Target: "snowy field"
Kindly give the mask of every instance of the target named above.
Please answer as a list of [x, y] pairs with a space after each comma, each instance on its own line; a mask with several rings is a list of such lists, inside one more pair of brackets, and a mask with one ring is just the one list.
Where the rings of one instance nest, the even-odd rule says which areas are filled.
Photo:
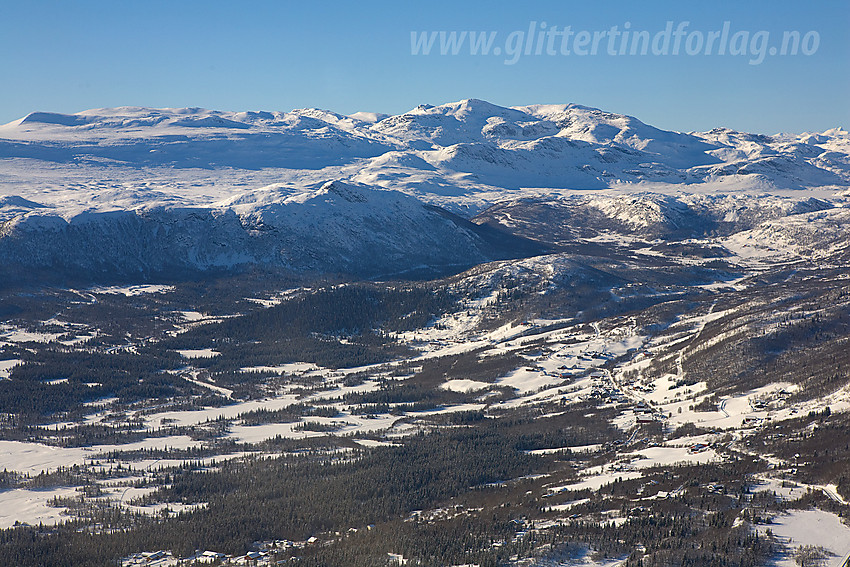
[[806, 545], [824, 547], [831, 555], [823, 562], [824, 567], [842, 567], [844, 563], [850, 556], [850, 526], [843, 523], [837, 515], [819, 510], [792, 510], [785, 514], [774, 517], [772, 523], [766, 526], [759, 526], [759, 531], [763, 533], [769, 528], [785, 545], [787, 552], [777, 559], [776, 563], [777, 567], [800, 567], [793, 555], [793, 551], [798, 547]]
[[63, 515], [64, 509], [49, 506], [48, 502], [54, 498], [75, 498], [79, 494], [75, 488], [64, 487], [44, 490], [10, 489], [0, 491], [0, 529], [5, 529], [13, 526], [18, 523], [53, 525], [69, 519], [67, 515]]

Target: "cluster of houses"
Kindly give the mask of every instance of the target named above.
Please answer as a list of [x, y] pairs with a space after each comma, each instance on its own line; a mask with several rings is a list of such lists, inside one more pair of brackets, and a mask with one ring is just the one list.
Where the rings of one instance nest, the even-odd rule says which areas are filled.
[[651, 393], [655, 391], [655, 384], [651, 383], [637, 383], [631, 386], [635, 390], [644, 393]]
[[137, 553], [123, 559], [121, 563], [122, 567], [185, 567], [207, 565], [262, 567], [276, 564], [274, 557], [274, 552], [302, 546], [310, 542], [291, 542], [287, 540], [279, 540], [265, 542], [255, 542], [255, 551], [250, 551], [243, 555], [235, 556], [213, 551], [200, 551], [188, 558], [182, 559], [177, 558], [169, 551], [158, 551]]
[[609, 385], [599, 384], [592, 387], [588, 398], [594, 400], [599, 400], [605, 403], [618, 403], [627, 401], [627, 399], [623, 393], [618, 389]]
[[790, 392], [783, 388], [758, 396], [747, 398], [752, 411], [763, 411], [779, 409], [780, 407], [784, 406], [791, 394]]
[[122, 567], [186, 567], [200, 565], [236, 565], [252, 567], [268, 566], [274, 564], [269, 551], [251, 551], [244, 555], [235, 557], [223, 553], [211, 551], [204, 551], [185, 559], [177, 559], [168, 551], [154, 551], [134, 554], [122, 560]]
[[618, 403], [627, 401], [626, 396], [612, 383], [605, 379], [607, 375], [602, 371], [595, 371], [590, 373], [593, 383], [590, 393], [586, 398], [592, 400], [598, 400], [604, 403]]
[[171, 552], [165, 551], [156, 551], [152, 552], [147, 552], [137, 553], [123, 559], [122, 562], [122, 567], [146, 566], [155, 567], [164, 567], [176, 565], [177, 561], [173, 556]]
[[663, 420], [663, 415], [656, 412], [650, 405], [643, 401], [640, 401], [633, 409], [633, 411], [635, 418], [637, 424], [649, 424], [658, 422]]

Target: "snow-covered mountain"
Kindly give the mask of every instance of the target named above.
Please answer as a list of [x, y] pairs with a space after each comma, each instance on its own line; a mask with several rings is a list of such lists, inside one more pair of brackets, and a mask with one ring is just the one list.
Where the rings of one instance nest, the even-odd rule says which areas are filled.
[[607, 231], [653, 237], [729, 236], [790, 215], [844, 206], [850, 190], [850, 134], [840, 128], [814, 134], [764, 136], [718, 128], [702, 134], [664, 131], [631, 117], [573, 104], [503, 107], [472, 99], [438, 106], [423, 105], [397, 116], [363, 113], [347, 116], [314, 108], [284, 112], [224, 112], [199, 109], [154, 109], [131, 107], [91, 110], [71, 115], [37, 112], [0, 127], [0, 255], [8, 271], [59, 268], [96, 274], [142, 274], [219, 269], [260, 264], [298, 271], [341, 272], [371, 276], [431, 266], [467, 265], [488, 260], [521, 256], [540, 248], [506, 235], [504, 230], [538, 238], [531, 225], [545, 226], [561, 236], [538, 239], [550, 243]]
[[240, 194], [207, 208], [154, 206], [112, 211], [81, 212], [68, 218], [44, 211], [44, 206], [12, 199], [2, 210], [17, 213], [0, 227], [0, 262], [7, 278], [49, 269], [61, 277], [122, 280], [161, 276], [176, 277], [206, 271], [225, 271], [255, 266], [301, 273], [326, 273], [362, 276], [399, 275], [409, 271], [457, 269], [482, 262], [537, 253], [544, 247], [465, 220], [437, 207], [428, 206], [403, 193], [340, 182], [329, 182], [294, 197], [274, 186]]
[[[487, 189], [531, 187], [570, 189], [601, 189], [624, 183], [666, 183], [696, 185], [720, 181], [778, 189], [850, 185], [850, 134], [839, 128], [816, 134], [764, 136], [720, 128], [704, 133], [682, 133], [660, 130], [631, 117], [577, 105], [537, 105], [508, 108], [473, 99], [439, 106], [423, 105], [397, 116], [358, 113], [349, 117], [318, 109], [302, 109], [289, 112], [223, 112], [198, 109], [151, 109], [132, 107], [91, 110], [72, 115], [37, 112], [0, 127], [0, 155], [7, 169], [11, 157], [50, 163], [108, 167], [228, 168], [246, 171], [280, 169], [288, 180], [312, 171], [337, 167], [345, 177], [381, 186], [398, 185], [407, 191], [430, 197], [441, 193], [432, 186], [452, 187], [465, 195]], [[109, 177], [101, 172], [92, 172], [92, 177]]]
[[505, 201], [489, 208], [475, 218], [475, 222], [501, 225], [516, 230], [531, 231], [538, 239], [551, 242], [564, 241], [579, 238], [591, 238], [607, 233], [648, 238], [681, 239], [731, 235], [740, 231], [751, 230], [769, 221], [780, 222], [784, 219], [815, 211], [845, 210], [832, 201], [803, 196], [796, 198], [782, 197], [766, 194], [689, 194], [671, 195], [643, 192], [638, 192], [626, 195], [597, 194], [568, 196], [555, 199], [532, 199]]

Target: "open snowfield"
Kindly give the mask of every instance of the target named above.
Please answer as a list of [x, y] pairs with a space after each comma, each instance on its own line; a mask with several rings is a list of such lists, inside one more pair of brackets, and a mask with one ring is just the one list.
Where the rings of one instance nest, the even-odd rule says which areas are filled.
[[822, 547], [832, 554], [823, 565], [827, 567], [841, 567], [850, 555], [850, 526], [842, 522], [837, 515], [819, 510], [791, 510], [786, 514], [776, 516], [770, 525], [759, 527], [759, 531], [764, 532], [769, 529], [782, 540], [789, 552], [776, 560], [777, 567], [798, 567], [793, 555], [793, 550], [801, 546], [809, 545]]
[[220, 353], [211, 349], [189, 349], [185, 350], [179, 350], [178, 353], [185, 358], [210, 358], [220, 356]]
[[11, 359], [9, 360], [4, 360], [0, 361], [0, 379], [8, 378], [12, 368], [23, 362], [19, 359]]
[[68, 516], [63, 514], [63, 509], [49, 506], [48, 502], [54, 498], [75, 498], [78, 494], [76, 488], [70, 487], [39, 490], [13, 489], [0, 491], [0, 529], [10, 528], [18, 523], [53, 525], [67, 520]]
[[183, 449], [200, 446], [200, 443], [186, 436], [174, 436], [170, 437], [152, 437], [138, 442], [121, 445], [100, 445], [68, 448], [51, 446], [38, 443], [0, 440], [0, 467], [7, 470], [32, 475], [54, 471], [61, 467], [67, 468], [97, 461], [106, 453], [117, 451], [132, 451], [142, 449]]

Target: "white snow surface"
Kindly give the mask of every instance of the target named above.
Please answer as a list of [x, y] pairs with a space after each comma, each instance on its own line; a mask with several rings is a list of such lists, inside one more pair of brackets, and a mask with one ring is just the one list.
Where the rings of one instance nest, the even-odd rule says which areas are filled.
[[759, 531], [764, 532], [768, 528], [781, 539], [790, 553], [786, 553], [776, 560], [777, 567], [793, 567], [797, 565], [793, 553], [797, 547], [807, 545], [822, 547], [833, 554], [822, 564], [826, 567], [841, 567], [850, 554], [850, 526], [842, 522], [840, 517], [832, 513], [820, 510], [791, 510], [787, 513], [776, 516], [771, 524], [759, 527]]
[[212, 358], [220, 355], [221, 353], [208, 348], [206, 349], [193, 349], [179, 350], [177, 351], [182, 357], [187, 358]]
[[53, 525], [68, 520], [68, 516], [62, 516], [63, 509], [49, 506], [48, 502], [54, 497], [65, 498], [75, 498], [78, 494], [74, 487], [63, 487], [43, 490], [15, 489], [0, 491], [0, 529], [8, 529], [17, 523]]

